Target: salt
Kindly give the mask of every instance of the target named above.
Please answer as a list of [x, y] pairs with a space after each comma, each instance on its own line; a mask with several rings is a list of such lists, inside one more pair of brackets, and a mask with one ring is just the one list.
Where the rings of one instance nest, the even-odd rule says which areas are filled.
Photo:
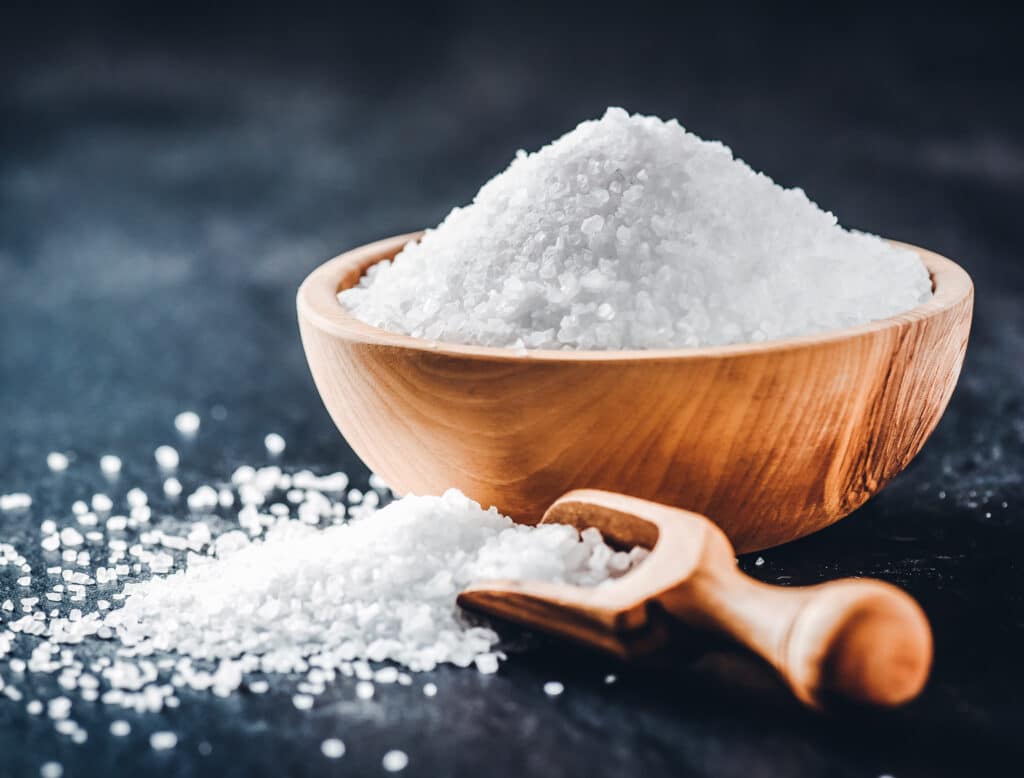
[[178, 414], [174, 420], [174, 425], [178, 432], [185, 436], [191, 436], [196, 434], [200, 427], [201, 421], [199, 415], [192, 411], [185, 411]]
[[54, 472], [62, 472], [68, 469], [69, 463], [69, 459], [64, 453], [55, 451], [48, 454], [46, 459], [48, 468]]
[[265, 436], [264, 442], [267, 452], [273, 456], [278, 456], [285, 450], [286, 442], [282, 436], [276, 433], [270, 433]]
[[13, 493], [0, 495], [0, 511], [17, 511], [29, 508], [32, 504], [32, 499], [30, 495], [26, 493]]
[[338, 299], [360, 319], [383, 328], [427, 339], [513, 348], [600, 349], [691, 347], [762, 341], [849, 327], [909, 310], [931, 297], [930, 277], [917, 255], [871, 235], [843, 229], [832, 214], [821, 210], [799, 189], [784, 189], [733, 156], [727, 146], [689, 134], [679, 124], [610, 108], [601, 120], [587, 122], [532, 155], [521, 152], [506, 170], [484, 185], [470, 205], [454, 209], [442, 223], [389, 261], [373, 266], [357, 287], [341, 292]]
[[163, 490], [166, 496], [173, 498], [181, 495], [183, 489], [182, 485], [177, 478], [172, 477], [165, 480], [163, 484]]
[[[104, 621], [127, 647], [152, 643], [206, 658], [227, 659], [244, 654], [260, 655], [263, 668], [283, 672], [298, 670], [304, 656], [331, 662], [339, 651], [349, 658], [396, 662], [415, 670], [428, 670], [443, 662], [465, 667], [475, 664], [481, 673], [496, 672], [498, 661], [492, 650], [499, 637], [492, 629], [467, 622], [455, 608], [456, 594], [474, 581], [515, 578], [528, 578], [593, 586], [620, 574], [606, 566], [611, 552], [596, 533], [581, 533], [565, 525], [519, 526], [493, 509], [485, 510], [454, 489], [440, 497], [407, 497], [362, 518], [321, 530], [284, 517], [274, 519], [263, 540], [252, 542], [239, 530], [222, 535], [214, 543], [216, 558], [194, 557], [186, 569], [125, 586], [125, 606], [106, 614]], [[384, 669], [365, 678], [386, 684], [398, 680], [395, 670]], [[357, 687], [357, 695], [372, 694], [372, 685]], [[295, 637], [295, 624], [303, 624], [301, 641]]]
[[326, 758], [335, 759], [341, 758], [345, 753], [346, 749], [344, 742], [337, 738], [328, 738], [321, 743], [321, 751]]
[[180, 459], [177, 450], [170, 446], [166, 445], [161, 445], [154, 450], [154, 457], [159, 467], [168, 470], [173, 470], [179, 465]]
[[109, 729], [111, 734], [118, 737], [123, 737], [129, 735], [131, 731], [131, 726], [129, 722], [122, 720], [115, 720], [110, 725]]
[[545, 683], [543, 688], [546, 695], [553, 697], [560, 696], [564, 691], [564, 686], [561, 682], [555, 681], [550, 681]]
[[178, 738], [174, 732], [166, 731], [158, 731], [151, 734], [150, 739], [150, 744], [153, 750], [159, 751], [172, 749], [176, 747]]
[[107, 454], [100, 457], [100, 468], [103, 473], [109, 477], [113, 477], [120, 473], [122, 466], [122, 460], [116, 455]]
[[409, 761], [407, 754], [400, 750], [395, 749], [387, 752], [382, 759], [382, 766], [388, 772], [397, 772], [406, 768]]

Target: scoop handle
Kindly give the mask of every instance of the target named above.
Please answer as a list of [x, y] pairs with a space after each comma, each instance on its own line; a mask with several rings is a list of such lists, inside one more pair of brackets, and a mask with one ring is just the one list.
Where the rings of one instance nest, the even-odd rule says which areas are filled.
[[905, 703], [919, 694], [927, 680], [934, 650], [928, 619], [913, 598], [895, 586], [873, 579], [844, 579], [806, 587], [784, 587], [765, 584], [744, 574], [737, 566], [733, 546], [719, 527], [700, 514], [624, 495], [596, 490], [580, 490], [568, 493], [552, 505], [542, 521], [597, 527], [607, 539], [621, 546], [642, 545], [652, 549], [649, 558], [604, 592], [566, 593], [563, 599], [579, 609], [601, 614], [594, 601], [602, 599], [616, 613], [632, 615], [642, 603], [658, 602], [664, 612], [689, 625], [725, 634], [767, 660], [803, 702], [818, 709], [835, 696], [858, 702], [891, 707]]
[[918, 604], [906, 593], [892, 585], [873, 579], [844, 579], [806, 587], [784, 587], [768, 585], [743, 574], [736, 565], [731, 544], [720, 531], [708, 535], [700, 561], [685, 583], [663, 592], [656, 598], [669, 613], [686, 622], [723, 632], [764, 658], [774, 667], [800, 700], [818, 709], [831, 697], [840, 697], [860, 703], [894, 707], [917, 697], [927, 681], [933, 654], [932, 635], [927, 618]]

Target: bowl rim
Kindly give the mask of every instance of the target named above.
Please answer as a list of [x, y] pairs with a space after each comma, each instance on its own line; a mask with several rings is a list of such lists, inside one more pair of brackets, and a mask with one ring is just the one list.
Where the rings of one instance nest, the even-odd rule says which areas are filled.
[[950, 259], [912, 244], [886, 239], [890, 244], [917, 252], [932, 278], [933, 294], [929, 300], [903, 313], [855, 326], [806, 335], [758, 342], [713, 346], [652, 349], [596, 350], [517, 349], [509, 347], [481, 346], [426, 339], [385, 330], [358, 319], [336, 299], [338, 292], [353, 285], [374, 264], [394, 256], [409, 242], [419, 239], [424, 233], [420, 231], [390, 237], [356, 247], [322, 263], [305, 278], [297, 292], [298, 315], [324, 331], [350, 342], [370, 346], [395, 348], [451, 357], [509, 362], [589, 362], [612, 363], [724, 358], [808, 348], [914, 325], [947, 311], [973, 295], [973, 282], [966, 271]]

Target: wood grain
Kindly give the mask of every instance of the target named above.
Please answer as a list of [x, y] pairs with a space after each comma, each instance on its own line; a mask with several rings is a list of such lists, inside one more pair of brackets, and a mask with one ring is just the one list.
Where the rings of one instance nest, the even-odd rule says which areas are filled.
[[300, 329], [312, 375], [331, 417], [358, 455], [400, 493], [438, 493], [451, 486], [524, 522], [535, 523], [548, 505], [569, 488], [595, 488], [625, 493], [697, 511], [717, 521], [741, 553], [776, 545], [825, 527], [859, 507], [911, 461], [937, 424], [956, 385], [968, 339], [974, 291], [968, 274], [949, 260], [914, 246], [932, 275], [935, 293], [930, 301], [904, 314], [842, 331], [765, 343], [684, 350], [615, 351], [529, 351], [438, 343], [387, 332], [359, 321], [338, 303], [335, 293], [356, 283], [367, 266], [394, 255], [415, 233], [364, 246], [332, 259], [313, 272], [300, 287], [297, 300]]
[[665, 650], [669, 635], [657, 618], [661, 613], [697, 629], [727, 636], [767, 660], [802, 703], [822, 709], [834, 698], [889, 707], [903, 704], [918, 695], [926, 683], [932, 661], [933, 641], [927, 618], [914, 600], [897, 588], [877, 580], [848, 579], [807, 587], [768, 586], [743, 574], [736, 566], [733, 548], [720, 528], [699, 514], [613, 493], [580, 489], [558, 499], [544, 515], [543, 522], [598, 528], [609, 542], [625, 549], [637, 545], [653, 549], [649, 557], [619, 580], [589, 588], [529, 581], [486, 582], [469, 588], [459, 596], [460, 604], [604, 650], [630, 660]]

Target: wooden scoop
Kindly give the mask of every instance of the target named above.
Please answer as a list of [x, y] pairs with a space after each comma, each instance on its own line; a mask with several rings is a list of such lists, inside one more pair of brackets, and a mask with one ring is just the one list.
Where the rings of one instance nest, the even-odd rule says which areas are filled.
[[695, 513], [611, 492], [580, 490], [563, 495], [545, 513], [540, 523], [564, 523], [582, 529], [596, 526], [610, 545], [626, 549], [638, 545], [652, 550], [650, 555], [622, 578], [591, 588], [531, 581], [490, 582], [472, 586], [458, 597], [461, 605], [600, 648], [627, 660], [665, 649], [673, 620], [730, 637], [760, 656], [773, 666], [801, 702], [818, 709], [832, 696], [891, 708], [917, 697], [928, 677], [932, 658], [932, 635], [924, 612], [910, 596], [892, 585], [871, 579], [846, 579], [805, 587], [776, 587], [754, 580], [737, 569], [733, 546], [716, 524]]

